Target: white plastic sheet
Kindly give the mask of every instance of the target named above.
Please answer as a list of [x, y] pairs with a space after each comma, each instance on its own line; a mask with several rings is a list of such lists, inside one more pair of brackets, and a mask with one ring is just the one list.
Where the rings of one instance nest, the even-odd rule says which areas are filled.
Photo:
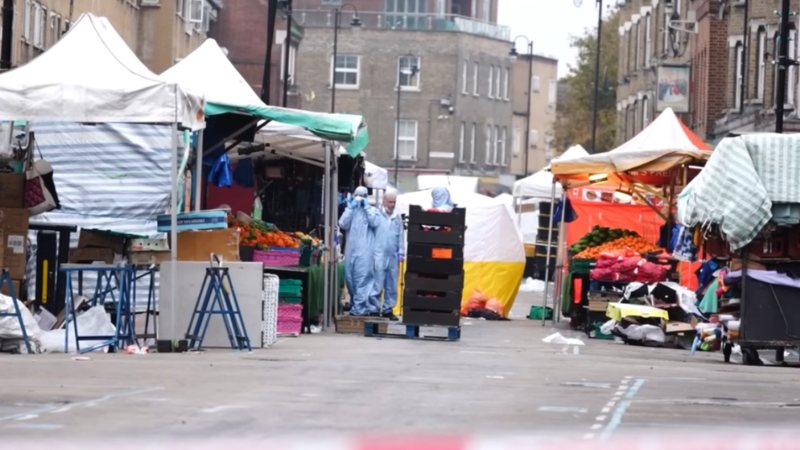
[[[34, 317], [23, 303], [17, 300], [17, 304], [20, 310], [25, 328], [30, 341], [34, 348], [38, 347], [41, 331]], [[0, 318], [0, 339], [22, 339], [22, 332], [17, 317], [13, 316], [4, 316]], [[13, 300], [11, 297], [0, 294], [0, 312], [5, 313], [15, 313]], [[19, 348], [25, 349], [24, 344]]]
[[[77, 317], [77, 326], [81, 335], [94, 336], [111, 335], [115, 333], [115, 327], [111, 322], [109, 317], [102, 305], [98, 305], [91, 308]], [[59, 353], [64, 352], [64, 328], [41, 333], [41, 338], [42, 350], [45, 352]], [[76, 347], [73, 324], [70, 321], [68, 332], [68, 353], [76, 352]], [[88, 348], [100, 343], [102, 341], [81, 341], [81, 348]], [[102, 351], [108, 351], [105, 346]]]

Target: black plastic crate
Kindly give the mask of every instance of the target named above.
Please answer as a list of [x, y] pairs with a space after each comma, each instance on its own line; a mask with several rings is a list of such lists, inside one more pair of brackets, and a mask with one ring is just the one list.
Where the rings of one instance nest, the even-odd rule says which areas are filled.
[[742, 308], [740, 340], [745, 343], [753, 341], [763, 343], [773, 343], [777, 345], [789, 343], [795, 344], [800, 343], [800, 321], [795, 319], [800, 316], [800, 289], [784, 286], [769, 284], [749, 277], [746, 281], [746, 290]]
[[463, 260], [463, 245], [442, 244], [438, 244], [409, 243], [405, 254], [410, 257], [421, 257], [442, 260], [447, 260], [458, 259]]
[[403, 323], [407, 324], [424, 325], [433, 325], [456, 326], [460, 325], [460, 313], [458, 310], [450, 312], [439, 312], [424, 310], [418, 310], [404, 307], [403, 312]]
[[430, 291], [455, 292], [463, 292], [464, 276], [463, 272], [458, 274], [422, 274], [406, 272], [404, 282], [405, 288]]
[[441, 312], [445, 312], [460, 311], [461, 303], [461, 293], [449, 292], [442, 292], [424, 291], [405, 289], [403, 296], [403, 304], [404, 308], [408, 308], [414, 310], [425, 310]]
[[435, 226], [443, 226], [464, 228], [466, 223], [466, 210], [463, 208], [455, 208], [450, 212], [442, 212], [426, 211], [417, 205], [410, 205], [409, 210], [409, 224]]
[[417, 224], [409, 224], [407, 234], [407, 240], [409, 244], [417, 243], [430, 244], [457, 245], [463, 246], [464, 242], [465, 228], [461, 227], [452, 227], [446, 226], [433, 228]]
[[414, 257], [407, 257], [407, 263], [406, 270], [411, 273], [430, 274], [457, 275], [463, 273], [463, 259], [443, 260], [430, 258]]

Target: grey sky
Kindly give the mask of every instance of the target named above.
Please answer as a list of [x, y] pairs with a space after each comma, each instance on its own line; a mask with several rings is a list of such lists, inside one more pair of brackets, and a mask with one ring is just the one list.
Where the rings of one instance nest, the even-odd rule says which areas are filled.
[[[559, 77], [565, 76], [568, 72], [568, 64], [573, 66], [578, 54], [570, 46], [570, 36], [577, 36], [582, 34], [585, 29], [594, 29], [597, 20], [595, 0], [583, 0], [581, 7], [576, 7], [573, 0], [499, 0], [499, 24], [511, 26], [512, 38], [519, 35], [525, 35], [534, 42], [534, 53], [559, 58]], [[524, 39], [520, 38], [516, 43], [520, 52], [526, 51]]]

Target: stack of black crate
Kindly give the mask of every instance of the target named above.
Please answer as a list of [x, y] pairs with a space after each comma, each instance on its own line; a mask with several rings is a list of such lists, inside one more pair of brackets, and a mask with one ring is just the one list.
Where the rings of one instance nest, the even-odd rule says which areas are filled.
[[462, 208], [454, 208], [452, 212], [428, 212], [417, 206], [412, 205], [409, 210], [407, 242], [407, 264], [404, 282], [403, 301], [403, 322], [407, 324], [426, 325], [456, 326], [460, 325], [460, 307], [464, 281], [463, 256], [466, 211]]

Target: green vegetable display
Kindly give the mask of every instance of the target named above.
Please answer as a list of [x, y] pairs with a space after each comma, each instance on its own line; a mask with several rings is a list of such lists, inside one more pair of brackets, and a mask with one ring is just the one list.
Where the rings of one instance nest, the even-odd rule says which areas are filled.
[[586, 249], [586, 248], [595, 247], [603, 244], [623, 237], [634, 236], [639, 236], [638, 233], [629, 230], [617, 229], [613, 229], [606, 227], [595, 226], [591, 231], [570, 247], [570, 252], [574, 253], [578, 253]]

